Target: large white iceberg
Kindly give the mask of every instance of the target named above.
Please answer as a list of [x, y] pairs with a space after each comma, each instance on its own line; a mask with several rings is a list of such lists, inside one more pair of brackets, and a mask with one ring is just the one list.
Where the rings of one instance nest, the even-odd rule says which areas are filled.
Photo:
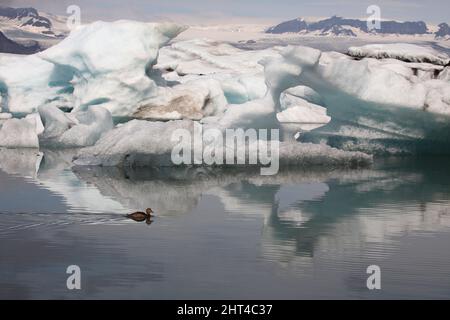
[[40, 53], [28, 57], [5, 55], [0, 55], [0, 92], [5, 98], [2, 107], [11, 112], [21, 112], [28, 113], [35, 112], [39, 106], [51, 103], [57, 106], [82, 110], [91, 105], [102, 105], [115, 115], [128, 115], [144, 100], [153, 97], [157, 94], [157, 84], [147, 74], [156, 62], [159, 49], [185, 28], [172, 24], [159, 24], [128, 21], [117, 21], [112, 23], [98, 22], [81, 26], [58, 44]]
[[[227, 44], [205, 40], [171, 41], [184, 28], [173, 24], [156, 24], [127, 21], [97, 22], [78, 28], [59, 44], [41, 53], [29, 56], [0, 55], [0, 122], [13, 132], [19, 122], [7, 119], [18, 113], [35, 114], [22, 121], [36, 120], [34, 134], [38, 136], [41, 144], [54, 147], [77, 147], [92, 146], [81, 151], [77, 163], [116, 165], [126, 162], [151, 165], [167, 163], [167, 153], [173, 145], [166, 140], [172, 130], [182, 127], [192, 128], [192, 120], [200, 121], [205, 128], [215, 128], [221, 131], [231, 128], [255, 129], [282, 128], [283, 149], [290, 145], [286, 142], [294, 138], [304, 142], [316, 142], [325, 154], [331, 154], [321, 142], [351, 151], [360, 150], [362, 145], [371, 146], [361, 150], [388, 149], [395, 152], [402, 151], [401, 144], [414, 145], [410, 150], [420, 151], [414, 144], [419, 141], [426, 149], [449, 145], [450, 90], [448, 56], [428, 47], [412, 46], [400, 44], [351, 48], [348, 54], [326, 52], [303, 46], [274, 47], [262, 50], [242, 50]], [[112, 119], [181, 120], [168, 122], [130, 122], [113, 129]], [[14, 146], [11, 134], [2, 129], [4, 145]], [[17, 146], [38, 144], [30, 142], [17, 141]], [[311, 152], [315, 149], [301, 145], [302, 152]], [[294, 152], [285, 154], [286, 158], [300, 151], [294, 148]]]

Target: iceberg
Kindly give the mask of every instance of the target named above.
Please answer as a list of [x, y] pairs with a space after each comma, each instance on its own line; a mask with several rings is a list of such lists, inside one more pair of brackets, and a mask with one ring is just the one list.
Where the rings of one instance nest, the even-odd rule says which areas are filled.
[[157, 84], [148, 75], [158, 56], [159, 49], [185, 28], [172, 24], [145, 23], [121, 20], [114, 22], [97, 22], [79, 27], [60, 43], [42, 52], [29, 56], [0, 55], [0, 92], [4, 100], [1, 107], [5, 110], [11, 112], [31, 113], [36, 111], [38, 107], [49, 104], [81, 111], [92, 105], [101, 105], [117, 116], [129, 116], [143, 100], [153, 97], [157, 94]]
[[[366, 58], [356, 60], [348, 55], [335, 52], [322, 52], [317, 63], [304, 67], [297, 80], [300, 85], [307, 86], [319, 93], [327, 110], [327, 114], [332, 120], [326, 125], [307, 133], [300, 134], [300, 140], [304, 142], [325, 142], [334, 147], [353, 151], [357, 150], [373, 154], [386, 153], [392, 154], [431, 153], [448, 154], [450, 150], [450, 83], [446, 78], [444, 67], [425, 63], [410, 63], [394, 59], [382, 59]], [[302, 48], [296, 48], [297, 55], [301, 55]], [[310, 55], [310, 50], [305, 50], [305, 56]]]
[[[296, 87], [299, 83], [299, 78], [304, 68], [312, 68], [318, 63], [321, 52], [317, 50], [307, 48], [308, 56], [304, 55], [302, 50], [298, 48], [288, 48], [280, 53], [282, 57], [262, 59], [267, 90], [264, 97], [240, 104], [228, 105], [222, 115], [206, 117], [201, 120], [204, 130], [215, 129], [223, 133], [227, 129], [256, 129], [279, 128], [280, 125], [276, 117], [277, 110], [282, 111], [281, 100], [287, 109], [291, 99], [297, 99], [295, 106], [303, 108], [301, 121], [314, 121], [321, 126], [329, 120], [326, 115], [325, 109], [306, 100], [320, 102], [320, 95], [310, 88]], [[94, 146], [82, 149], [74, 159], [75, 165], [88, 165], [137, 167], [144, 166], [154, 167], [163, 166], [175, 166], [170, 155], [177, 142], [168, 139], [176, 129], [184, 129], [194, 136], [194, 122], [187, 120], [177, 120], [166, 122], [152, 122], [133, 120], [105, 134]], [[333, 167], [338, 166], [356, 166], [369, 164], [372, 160], [371, 156], [358, 152], [348, 152], [332, 148], [323, 144], [316, 144], [292, 142], [280, 142], [280, 164], [284, 165], [309, 166], [317, 165]], [[252, 152], [254, 145], [245, 145], [246, 152]], [[193, 155], [197, 153], [195, 147], [204, 147], [194, 143]], [[282, 93], [293, 97], [280, 99]], [[290, 91], [285, 91], [293, 87]]]
[[39, 114], [44, 128], [40, 135], [41, 144], [46, 146], [68, 148], [88, 146], [93, 145], [101, 137], [103, 133], [113, 128], [113, 122], [111, 114], [107, 109], [99, 106], [91, 106], [85, 111], [77, 111], [69, 113], [65, 113], [56, 107], [51, 105], [39, 106]]
[[13, 148], [39, 148], [39, 142], [37, 133], [37, 129], [38, 125], [34, 116], [29, 118], [17, 119], [11, 119], [7, 120], [1, 125], [0, 130], [0, 147]]
[[316, 66], [308, 71], [318, 80], [325, 81], [332, 86], [345, 93], [365, 101], [383, 104], [390, 104], [443, 114], [450, 114], [450, 109], [447, 95], [443, 92], [448, 92], [450, 83], [439, 75], [445, 69], [441, 66], [436, 66], [426, 63], [409, 63], [392, 58], [386, 59], [363, 58], [362, 60], [355, 60], [350, 56], [334, 52], [323, 52]]
[[368, 58], [385, 59], [389, 58], [396, 59], [407, 62], [412, 62], [429, 63], [444, 66], [450, 64], [450, 58], [446, 55], [430, 47], [404, 43], [393, 43], [389, 44], [371, 44], [359, 47], [349, 47], [348, 53], [350, 56], [358, 58]]
[[[0, 55], [0, 115], [2, 146], [14, 147], [43, 145], [54, 148], [87, 147], [80, 151], [75, 162], [80, 165], [129, 166], [171, 166], [170, 152], [175, 143], [166, 140], [173, 131], [180, 128], [191, 131], [197, 121], [205, 129], [214, 128], [223, 133], [226, 129], [282, 129], [280, 161], [290, 164], [349, 162], [353, 159], [370, 162], [370, 156], [362, 153], [416, 153], [449, 149], [450, 83], [448, 56], [428, 47], [392, 44], [356, 47], [350, 48], [348, 54], [325, 52], [305, 46], [274, 47], [262, 50], [243, 50], [228, 44], [205, 40], [171, 41], [185, 28], [172, 24], [155, 24], [121, 20], [114, 22], [97, 22], [79, 27], [60, 43], [40, 53], [29, 56]], [[13, 134], [20, 127], [24, 127], [24, 138]], [[127, 122], [114, 127], [113, 119], [117, 122]], [[27, 115], [23, 120], [9, 118]], [[310, 153], [310, 158], [300, 153]]]
[[[172, 160], [172, 151], [179, 142], [170, 138], [176, 129], [186, 130], [194, 136], [194, 122], [190, 120], [177, 120], [165, 122], [151, 122], [143, 120], [132, 120], [104, 134], [94, 146], [81, 149], [74, 158], [74, 164], [78, 166], [97, 166], [110, 167], [114, 166], [131, 167], [166, 167], [177, 166]], [[329, 168], [340, 167], [349, 167], [368, 166], [372, 161], [372, 157], [362, 152], [349, 152], [336, 149], [323, 144], [302, 143], [294, 142], [280, 142], [279, 153], [280, 165], [287, 166], [321, 166]], [[204, 141], [198, 144], [194, 143], [191, 151], [194, 156], [198, 153], [202, 154], [208, 142]], [[255, 145], [245, 145], [246, 152], [252, 152]], [[257, 144], [262, 142], [258, 140]], [[165, 141], [164, 145], [161, 141]]]

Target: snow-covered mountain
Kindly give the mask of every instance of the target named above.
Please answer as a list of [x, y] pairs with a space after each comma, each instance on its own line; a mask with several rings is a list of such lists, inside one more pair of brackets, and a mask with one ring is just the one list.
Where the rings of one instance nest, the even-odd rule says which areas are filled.
[[8, 38], [0, 31], [0, 52], [3, 53], [25, 54], [32, 54], [38, 52], [41, 48], [37, 42], [32, 43], [34, 44], [29, 45], [25, 45], [18, 43], [15, 42]]
[[55, 16], [50, 14], [40, 12], [33, 8], [21, 8], [1, 7], [0, 5], [0, 30], [6, 37], [15, 42], [21, 43], [30, 41], [34, 43], [37, 41], [41, 47], [47, 47], [63, 38], [67, 35], [67, 30], [64, 17]]
[[[313, 22], [309, 22], [302, 18], [286, 21], [267, 29], [266, 33], [276, 34], [291, 33], [296, 33], [329, 36], [351, 36], [355, 37], [362, 34], [402, 35], [419, 35], [432, 34], [431, 28], [424, 21], [407, 21], [403, 22], [393, 21], [381, 21], [381, 29], [368, 30], [367, 21], [364, 20], [343, 18], [338, 16], [333, 17]], [[444, 37], [450, 35], [449, 27], [445, 22], [439, 26], [440, 30], [435, 33], [435, 37]]]
[[450, 26], [446, 23], [442, 23], [438, 25], [439, 29], [436, 33], [435, 32], [436, 38], [443, 39], [450, 39]]
[[40, 29], [44, 32], [50, 32], [52, 25], [50, 20], [42, 16], [40, 16], [37, 10], [33, 8], [20, 8], [0, 7], [0, 17], [18, 26], [23, 27], [30, 27], [36, 29]]

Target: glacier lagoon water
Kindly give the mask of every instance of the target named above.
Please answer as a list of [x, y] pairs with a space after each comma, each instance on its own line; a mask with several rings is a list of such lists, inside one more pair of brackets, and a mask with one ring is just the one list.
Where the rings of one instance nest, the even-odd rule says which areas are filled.
[[[288, 298], [334, 298], [367, 299], [390, 298], [450, 298], [450, 203], [449, 158], [384, 158], [376, 160], [373, 168], [345, 171], [313, 171], [283, 170], [275, 177], [261, 177], [257, 172], [201, 169], [128, 170], [112, 168], [70, 168], [71, 153], [44, 151], [44, 156], [31, 151], [2, 151], [0, 168], [0, 298], [101, 298], [148, 298], [153, 299], [176, 298]], [[151, 226], [125, 219], [123, 214], [151, 206], [157, 214]], [[382, 290], [372, 292], [366, 288], [366, 267], [376, 264], [380, 266], [382, 274]], [[79, 265], [82, 273], [81, 291], [66, 289], [66, 268], [70, 265]]]

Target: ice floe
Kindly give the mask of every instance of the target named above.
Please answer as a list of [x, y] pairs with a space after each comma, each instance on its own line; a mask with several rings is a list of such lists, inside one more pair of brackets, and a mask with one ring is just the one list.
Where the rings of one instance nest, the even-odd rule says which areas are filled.
[[350, 56], [360, 58], [371, 58], [384, 59], [389, 58], [396, 59], [407, 62], [419, 62], [430, 63], [444, 66], [450, 64], [450, 58], [446, 55], [430, 47], [415, 45], [416, 44], [400, 43], [391, 43], [387, 44], [371, 44], [360, 47], [350, 47], [348, 51]]

